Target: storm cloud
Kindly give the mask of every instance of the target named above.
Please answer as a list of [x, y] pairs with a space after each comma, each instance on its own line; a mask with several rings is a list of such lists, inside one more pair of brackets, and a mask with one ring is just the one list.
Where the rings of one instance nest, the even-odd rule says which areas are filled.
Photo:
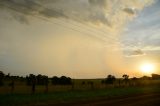
[[[13, 17], [21, 22], [29, 20], [28, 15], [39, 17], [50, 18], [63, 18], [78, 21], [86, 22], [94, 24], [103, 24], [109, 26], [116, 26], [117, 21], [120, 21], [123, 25], [126, 21], [122, 19], [125, 17], [128, 17], [129, 13], [130, 14], [135, 14], [135, 12], [132, 8], [134, 7], [136, 10], [140, 10], [145, 6], [150, 4], [153, 2], [150, 0], [146, 0], [142, 2], [137, 0], [138, 1], [124, 0], [98, 0], [50, 0], [0, 0], [0, 7], [5, 9], [9, 9], [8, 11], [12, 10], [22, 14], [24, 15], [19, 15], [12, 12]], [[124, 11], [128, 13], [128, 14], [122, 14], [120, 13]]]

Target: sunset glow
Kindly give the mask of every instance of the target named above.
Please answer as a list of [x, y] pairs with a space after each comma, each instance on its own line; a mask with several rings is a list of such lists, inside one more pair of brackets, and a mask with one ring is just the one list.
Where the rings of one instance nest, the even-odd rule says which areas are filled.
[[144, 65], [143, 63], [140, 67], [140, 70], [145, 74], [150, 74], [154, 73], [155, 69], [155, 68], [154, 64], [150, 63], [145, 63]]

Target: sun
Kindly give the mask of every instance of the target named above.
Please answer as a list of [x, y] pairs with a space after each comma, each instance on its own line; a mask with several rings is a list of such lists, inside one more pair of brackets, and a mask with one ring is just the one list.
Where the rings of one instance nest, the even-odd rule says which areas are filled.
[[140, 70], [145, 74], [150, 74], [154, 73], [155, 69], [155, 68], [154, 64], [150, 63], [145, 63], [140, 66]]

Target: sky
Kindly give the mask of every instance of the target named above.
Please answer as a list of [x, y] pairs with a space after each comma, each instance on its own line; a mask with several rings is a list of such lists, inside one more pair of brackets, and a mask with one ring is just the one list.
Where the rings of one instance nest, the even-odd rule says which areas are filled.
[[6, 73], [11, 73], [11, 75], [20, 75], [24, 76], [31, 73], [36, 74], [42, 74], [50, 76], [60, 76], [64, 75], [73, 78], [103, 78], [110, 74], [114, 75], [121, 78], [123, 74], [127, 74], [131, 77], [136, 76], [136, 77], [144, 75], [139, 69], [140, 65], [147, 62], [155, 65], [154, 73], [160, 74], [160, 5], [160, 0], [66, 0], [43, 0], [0, 0], [0, 70]]

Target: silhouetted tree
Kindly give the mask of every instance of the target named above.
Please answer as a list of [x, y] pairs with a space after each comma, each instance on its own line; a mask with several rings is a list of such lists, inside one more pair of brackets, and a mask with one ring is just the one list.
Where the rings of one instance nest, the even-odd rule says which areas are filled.
[[52, 77], [51, 81], [52, 79], [52, 84], [55, 85], [71, 85], [72, 83], [71, 78], [70, 77], [62, 76], [59, 78], [56, 76]]
[[125, 81], [125, 84], [127, 84], [129, 80], [129, 75], [125, 74], [122, 76], [124, 81]]
[[43, 76], [40, 74], [39, 73], [36, 77], [37, 81], [37, 85], [43, 85], [44, 83]]
[[30, 76], [32, 83], [32, 92], [34, 95], [35, 91], [36, 81], [36, 76], [32, 74]]
[[113, 84], [116, 79], [115, 76], [111, 75], [108, 75], [104, 82], [106, 83], [104, 84]]
[[31, 80], [27, 74], [26, 79], [26, 83], [28, 86], [31, 85]]
[[160, 79], [160, 75], [158, 74], [152, 74], [152, 79]]
[[30, 76], [26, 76], [27, 84], [27, 85], [31, 85], [32, 86], [32, 90], [31, 88], [32, 91], [32, 94], [36, 93], [35, 92], [36, 80], [36, 76], [32, 74], [28, 75]]
[[72, 84], [71, 79], [70, 77], [62, 76], [60, 78], [60, 84], [63, 85], [71, 85]]
[[39, 75], [36, 76], [37, 81], [37, 85], [46, 85], [46, 83], [48, 80], [48, 76], [39, 74]]
[[31, 85], [32, 87], [32, 93], [36, 92], [35, 91], [35, 86], [38, 85], [44, 85], [45, 87], [45, 92], [48, 92], [48, 82], [49, 84], [48, 76], [43, 75], [39, 74], [36, 76], [32, 74], [28, 75], [30, 76], [26, 76], [26, 79], [27, 85]]
[[45, 91], [47, 94], [48, 90], [48, 82], [49, 84], [48, 76], [43, 76], [43, 78], [45, 86]]
[[51, 79], [53, 85], [58, 85], [59, 83], [59, 78], [57, 76], [53, 76]]
[[5, 79], [8, 80], [10, 80], [10, 76], [11, 77], [9, 72], [6, 76], [5, 74]]
[[152, 78], [148, 76], [144, 76], [139, 79], [143, 80], [151, 80]]
[[128, 80], [129, 79], [129, 75], [125, 74], [122, 76], [124, 79], [124, 80]]
[[3, 81], [5, 75], [1, 70], [0, 73], [0, 86], [2, 86], [4, 84]]

